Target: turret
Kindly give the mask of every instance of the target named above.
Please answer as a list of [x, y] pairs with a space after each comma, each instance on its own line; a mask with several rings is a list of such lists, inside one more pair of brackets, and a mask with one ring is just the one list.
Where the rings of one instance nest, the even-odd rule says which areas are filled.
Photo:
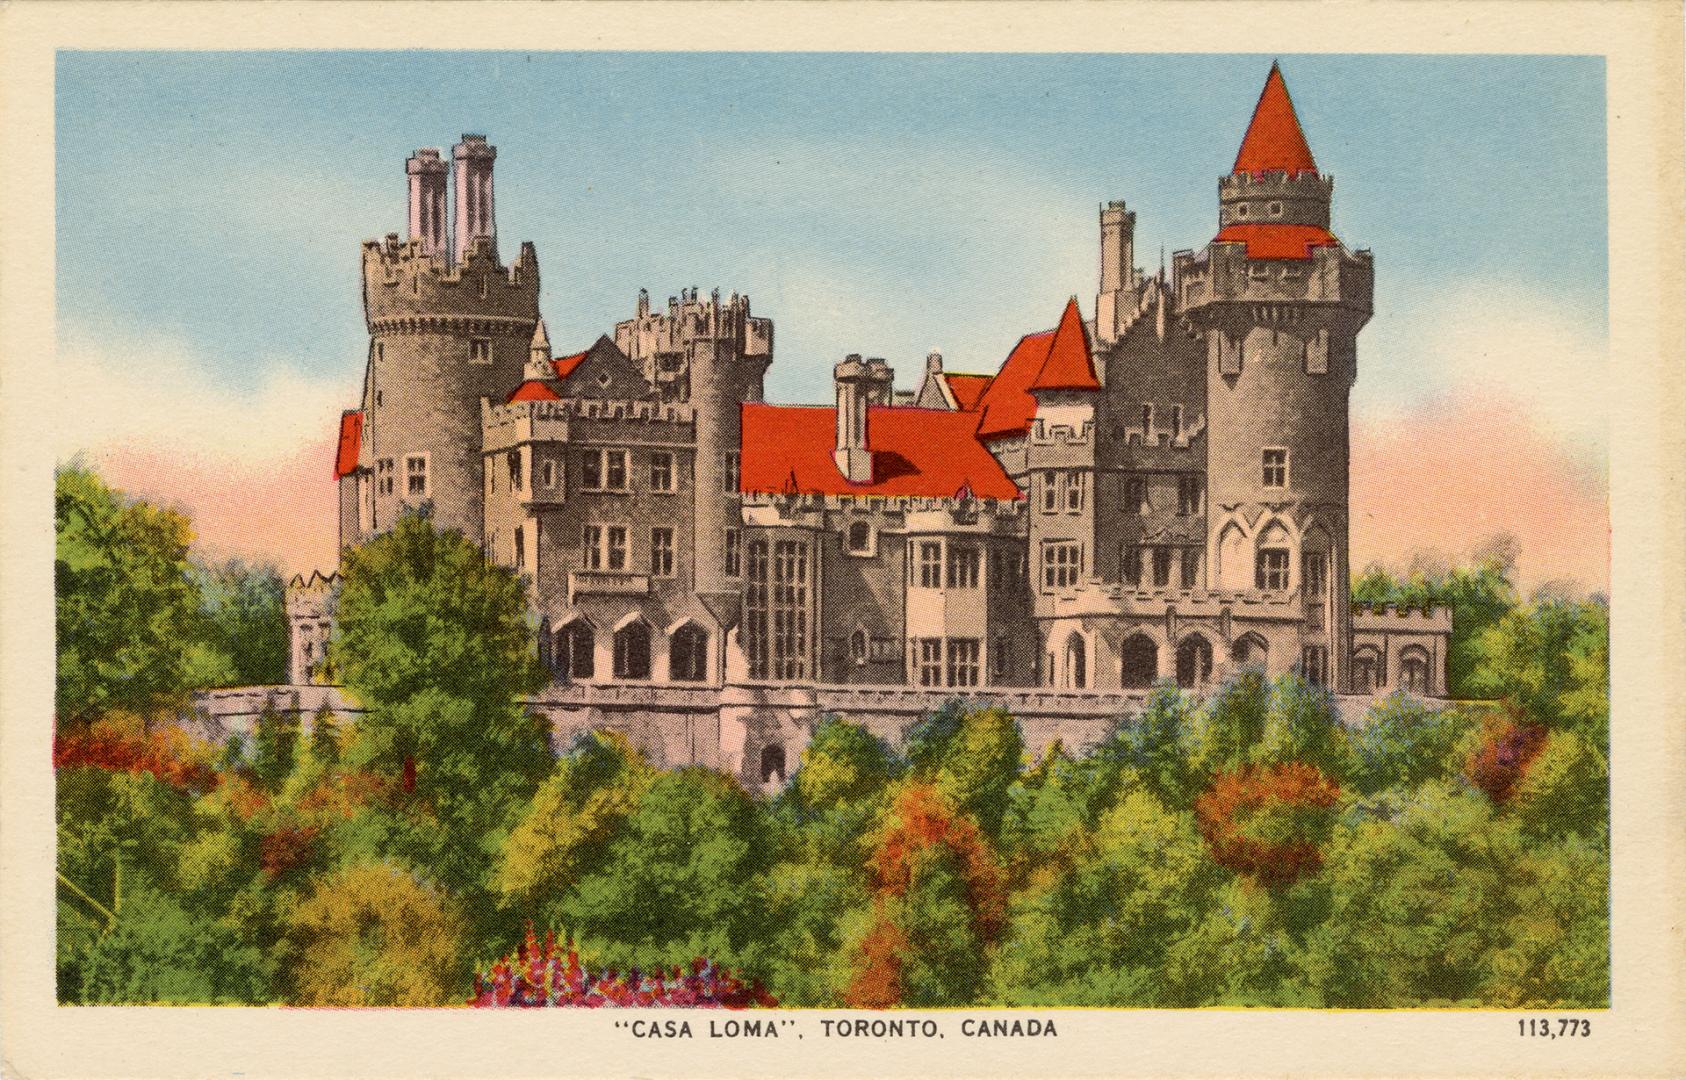
[[1370, 316], [1373, 269], [1368, 251], [1348, 252], [1328, 229], [1333, 181], [1318, 172], [1279, 69], [1273, 65], [1230, 174], [1219, 181], [1220, 230], [1205, 252], [1176, 254], [1173, 287], [1187, 328], [1204, 339], [1207, 355], [1208, 577], [1217, 588], [1297, 595], [1303, 611], [1298, 666], [1309, 678], [1344, 688], [1350, 641], [1348, 606], [1348, 398], [1356, 372], [1356, 336]]
[[1100, 283], [1096, 307], [1096, 335], [1102, 345], [1112, 344], [1122, 331], [1124, 322], [1134, 309], [1138, 276], [1133, 263], [1133, 236], [1136, 219], [1135, 213], [1127, 210], [1124, 201], [1111, 201], [1100, 213], [1101, 249]]
[[544, 320], [540, 318], [535, 325], [529, 349], [529, 355], [524, 371], [524, 378], [528, 380], [547, 380], [554, 377], [555, 369], [552, 364], [551, 345]]

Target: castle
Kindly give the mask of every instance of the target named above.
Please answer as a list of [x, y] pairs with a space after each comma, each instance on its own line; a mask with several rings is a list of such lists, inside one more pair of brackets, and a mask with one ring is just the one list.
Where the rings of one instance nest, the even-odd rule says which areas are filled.
[[[502, 261], [493, 212], [493, 146], [466, 134], [448, 162], [434, 149], [409, 158], [409, 235], [364, 243], [362, 281], [369, 345], [360, 405], [342, 416], [336, 463], [341, 545], [365, 541], [421, 505], [527, 581], [540, 657], [555, 674], [553, 703], [634, 699], [652, 716], [684, 713], [700, 691], [841, 693], [850, 688], [970, 694], [1129, 694], [1167, 678], [1198, 692], [1243, 665], [1298, 674], [1343, 694], [1445, 694], [1450, 611], [1354, 610], [1349, 599], [1348, 400], [1357, 372], [1356, 336], [1371, 316], [1373, 259], [1330, 232], [1333, 180], [1318, 171], [1279, 70], [1272, 68], [1230, 173], [1218, 181], [1219, 229], [1202, 251], [1177, 251], [1167, 275], [1134, 266], [1134, 212], [1114, 201], [1099, 210], [1100, 277], [1091, 319], [1072, 297], [1051, 329], [1023, 336], [993, 374], [955, 374], [932, 352], [916, 388], [898, 391], [887, 362], [851, 354], [835, 365], [832, 406], [765, 404], [762, 383], [773, 357], [773, 326], [742, 296], [686, 290], [657, 307], [641, 292], [632, 317], [580, 351], [555, 356], [539, 311], [539, 263], [532, 243]], [[293, 683], [319, 682], [337, 578], [316, 574], [289, 587]]]

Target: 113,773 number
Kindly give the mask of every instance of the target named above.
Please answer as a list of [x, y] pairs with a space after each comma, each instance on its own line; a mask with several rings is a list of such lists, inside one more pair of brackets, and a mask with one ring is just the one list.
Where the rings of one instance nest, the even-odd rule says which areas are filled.
[[1518, 1018], [1519, 1035], [1525, 1037], [1555, 1038], [1560, 1037], [1590, 1037], [1591, 1027], [1589, 1019], [1575, 1018], [1558, 1018], [1554, 1021], [1549, 1018]]

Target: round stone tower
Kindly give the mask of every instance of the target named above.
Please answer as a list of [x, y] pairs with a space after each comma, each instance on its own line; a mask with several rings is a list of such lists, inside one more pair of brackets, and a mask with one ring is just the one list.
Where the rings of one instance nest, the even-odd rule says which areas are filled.
[[1350, 645], [1348, 526], [1348, 401], [1356, 370], [1356, 336], [1371, 315], [1373, 268], [1369, 251], [1348, 252], [1329, 230], [1333, 180], [1318, 173], [1281, 75], [1274, 64], [1231, 173], [1220, 181], [1220, 231], [1204, 252], [1177, 255], [1175, 288], [1185, 320], [1207, 348], [1207, 407], [1208, 567], [1216, 589], [1262, 593], [1267, 600], [1288, 601], [1284, 616], [1298, 618], [1298, 654], [1267, 658], [1271, 671], [1294, 669], [1332, 688], [1345, 689]]
[[443, 221], [448, 167], [437, 150], [422, 149], [406, 164], [410, 185], [410, 238], [402, 243], [396, 234], [363, 244], [363, 300], [370, 345], [363, 403], [363, 435], [358, 457], [357, 539], [390, 528], [404, 508], [429, 506], [436, 524], [482, 542], [481, 397], [497, 400], [520, 381], [538, 319], [539, 270], [534, 246], [525, 243], [509, 267], [498, 260], [492, 211], [492, 163], [496, 153], [483, 136], [465, 135], [452, 156], [458, 171], [455, 245], [448, 245]]

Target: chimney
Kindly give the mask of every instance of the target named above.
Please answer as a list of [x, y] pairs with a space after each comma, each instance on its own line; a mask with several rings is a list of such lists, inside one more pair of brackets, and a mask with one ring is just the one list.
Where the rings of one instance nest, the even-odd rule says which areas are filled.
[[537, 322], [530, 346], [529, 357], [525, 367], [524, 378], [531, 380], [547, 380], [553, 378], [556, 374], [551, 357], [551, 346], [544, 321], [541, 317]]
[[482, 238], [488, 239], [491, 258], [497, 262], [492, 175], [496, 152], [483, 135], [465, 134], [453, 150], [455, 165], [455, 251], [458, 264], [465, 262], [476, 241]]
[[423, 252], [429, 255], [447, 255], [446, 209], [447, 165], [437, 148], [419, 148], [406, 164], [409, 186], [408, 220], [410, 240], [421, 242]]
[[868, 417], [870, 400], [875, 388], [872, 368], [857, 354], [851, 354], [833, 369], [836, 394], [836, 443], [833, 457], [838, 468], [849, 482], [855, 484], [870, 483], [873, 478], [872, 460], [868, 439]]
[[939, 349], [933, 347], [928, 353], [926, 359], [926, 371], [927, 375], [941, 374], [943, 370], [943, 358]]

